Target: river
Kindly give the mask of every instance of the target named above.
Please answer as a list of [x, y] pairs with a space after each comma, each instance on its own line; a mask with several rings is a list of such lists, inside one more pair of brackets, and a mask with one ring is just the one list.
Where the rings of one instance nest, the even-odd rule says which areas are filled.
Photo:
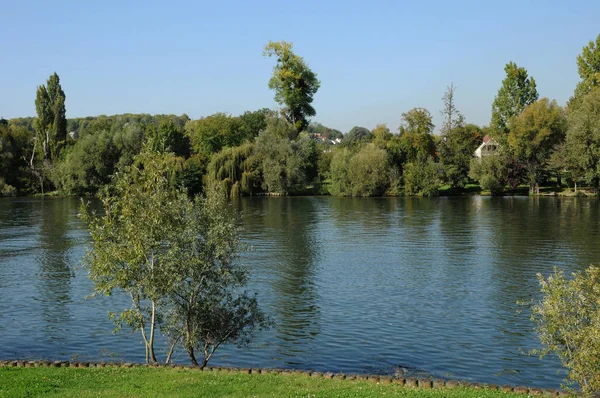
[[[392, 374], [401, 368], [409, 374], [499, 384], [513, 384], [556, 389], [564, 376], [557, 358], [539, 359], [526, 353], [539, 345], [527, 310], [519, 311], [518, 301], [540, 300], [536, 273], [547, 275], [557, 266], [570, 272], [583, 269], [600, 258], [600, 201], [588, 198], [469, 197], [461, 198], [376, 198], [286, 197], [282, 198], [243, 198], [235, 203], [243, 213], [244, 240], [252, 249], [241, 257], [253, 272], [247, 289], [257, 293], [261, 308], [271, 316], [275, 326], [257, 336], [248, 348], [223, 347], [210, 362], [215, 365], [246, 367], [271, 367], [354, 373]], [[125, 329], [115, 334], [107, 314], [129, 306], [123, 295], [89, 298], [92, 288], [81, 260], [90, 239], [84, 225], [77, 217], [79, 200], [74, 198], [0, 198], [0, 358], [138, 361], [145, 360], [141, 336]], [[175, 362], [187, 363], [185, 352], [176, 353]]]

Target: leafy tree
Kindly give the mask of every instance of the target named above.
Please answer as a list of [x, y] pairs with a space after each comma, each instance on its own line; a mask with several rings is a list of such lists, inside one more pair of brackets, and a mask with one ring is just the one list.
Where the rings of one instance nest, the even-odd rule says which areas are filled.
[[78, 140], [70, 152], [66, 155], [65, 160], [57, 163], [53, 177], [55, 186], [60, 189], [69, 194], [85, 194], [94, 193], [110, 181], [110, 178], [114, 171], [115, 165], [118, 159], [118, 152], [114, 144], [111, 136], [109, 132], [105, 131], [91, 135], [88, 135]]
[[184, 134], [183, 128], [176, 125], [174, 121], [170, 119], [165, 119], [160, 121], [158, 127], [152, 126], [148, 129], [147, 136], [148, 144], [153, 151], [160, 152], [172, 152], [179, 156], [189, 157], [189, 140]]
[[360, 142], [367, 142], [371, 140], [373, 136], [371, 132], [367, 128], [358, 126], [354, 126], [344, 137], [344, 142], [350, 144]]
[[442, 134], [446, 134], [456, 128], [461, 127], [464, 123], [464, 118], [462, 114], [457, 110], [455, 103], [455, 92], [456, 88], [452, 82], [448, 87], [442, 99], [444, 103], [444, 107], [441, 113], [444, 119], [444, 123], [442, 127]]
[[273, 74], [269, 82], [269, 88], [275, 91], [275, 101], [284, 106], [282, 112], [287, 121], [293, 125], [297, 133], [304, 130], [308, 125], [308, 118], [317, 114], [312, 105], [313, 97], [320, 87], [320, 83], [316, 75], [308, 66], [302, 58], [292, 52], [292, 43], [288, 43], [284, 41], [276, 42], [271, 41], [264, 47], [263, 55], [269, 57], [275, 57], [277, 62], [273, 70]]
[[432, 121], [432, 117], [428, 109], [416, 107], [402, 114], [402, 123], [399, 129], [401, 134], [407, 133], [422, 134], [432, 134], [435, 127]]
[[557, 355], [568, 372], [569, 379], [580, 385], [583, 393], [591, 393], [600, 391], [600, 310], [600, 296], [598, 286], [600, 286], [600, 268], [596, 266], [590, 266], [584, 273], [578, 272], [573, 274], [572, 279], [568, 280], [562, 271], [555, 269], [554, 274], [545, 279], [538, 273], [538, 277], [544, 297], [538, 304], [533, 307], [532, 318], [536, 325], [537, 333], [545, 348], [533, 351], [543, 357], [548, 354], [552, 353]]
[[333, 154], [330, 165], [331, 185], [330, 191], [333, 196], [352, 196], [352, 184], [349, 175], [349, 166], [352, 156], [352, 152], [345, 146], [334, 151]]
[[383, 124], [378, 124], [371, 132], [373, 138], [372, 141], [377, 147], [384, 149], [387, 147], [388, 142], [392, 139], [393, 135], [387, 125]]
[[530, 105], [519, 115], [513, 118], [510, 123], [510, 132], [508, 138], [508, 143], [513, 153], [524, 166], [529, 184], [529, 194], [539, 193], [539, 185], [545, 165], [554, 147], [564, 139], [566, 128], [566, 116], [564, 110], [553, 101], [543, 98]]
[[593, 90], [596, 87], [600, 87], [600, 33], [595, 42], [591, 40], [587, 46], [583, 47], [582, 52], [577, 58], [578, 71], [582, 80], [577, 85], [573, 99], [577, 99]]
[[208, 158], [214, 153], [219, 151], [226, 146], [237, 146], [242, 142], [241, 138], [238, 134], [239, 121], [235, 118], [229, 115], [222, 113], [215, 114], [198, 120], [188, 122], [186, 125], [186, 133], [190, 138], [191, 145], [194, 153], [203, 155]]
[[404, 174], [405, 194], [408, 196], [428, 196], [426, 197], [437, 196], [439, 193], [440, 179], [440, 172], [439, 165], [435, 163], [431, 157], [421, 157], [414, 161], [406, 164], [404, 170]]
[[268, 121], [267, 128], [256, 138], [255, 152], [258, 157], [263, 178], [263, 189], [269, 193], [283, 195], [305, 192], [307, 184], [311, 183], [316, 174], [316, 153], [315, 144], [306, 133], [301, 135], [295, 140], [289, 139], [291, 133], [295, 132], [294, 127], [285, 120], [280, 118], [273, 118]]
[[67, 131], [67, 125], [65, 103], [65, 94], [61, 87], [59, 76], [55, 73], [48, 78], [46, 87], [43, 85], [38, 87], [35, 103], [37, 114], [37, 118], [34, 125], [38, 135], [38, 139], [41, 143], [44, 156], [44, 159], [51, 159], [56, 158], [61, 147], [66, 139]]
[[381, 196], [386, 192], [390, 185], [390, 171], [391, 167], [387, 153], [384, 149], [377, 148], [374, 144], [370, 143], [363, 146], [349, 161], [348, 177], [350, 182], [352, 196]]
[[570, 106], [570, 110], [567, 117], [568, 123], [568, 127], [566, 135], [566, 148], [569, 161], [570, 169], [575, 175], [583, 175], [587, 183], [597, 188], [600, 183], [600, 88], [596, 88], [589, 93], [582, 96], [577, 102], [576, 106]]
[[255, 298], [238, 292], [247, 279], [246, 269], [240, 267], [235, 261], [240, 248], [237, 221], [219, 198], [210, 196], [206, 199], [191, 200], [185, 191], [172, 187], [173, 174], [179, 171], [172, 166], [178, 162], [174, 155], [143, 152], [130, 167], [116, 175], [114, 185], [105, 189], [101, 195], [104, 212], [102, 216], [97, 216], [82, 206], [82, 217], [88, 223], [92, 239], [92, 248], [85, 257], [96, 294], [109, 295], [116, 290], [124, 291], [131, 299], [131, 307], [111, 316], [119, 328], [127, 324], [135, 331], [140, 331], [144, 342], [147, 362], [158, 363], [155, 351], [156, 334], [159, 326], [170, 340], [169, 353], [165, 362], [169, 362], [174, 349], [179, 343], [187, 351], [193, 364], [198, 364], [195, 351], [202, 348], [204, 357], [201, 363], [205, 365], [219, 345], [228, 342], [244, 343], [256, 327], [266, 326], [264, 315], [258, 310]]
[[[112, 135], [112, 142], [117, 153], [115, 154], [110, 154], [111, 157], [118, 156], [118, 159], [114, 169], [120, 169], [132, 164], [136, 155], [138, 155], [142, 149], [142, 146], [145, 139], [145, 132], [143, 127], [140, 123], [133, 121], [126, 123], [122, 128], [117, 128]], [[100, 131], [99, 133], [95, 133], [94, 136], [101, 137], [105, 131]], [[89, 136], [85, 136], [78, 140], [84, 140]]]
[[402, 114], [402, 123], [399, 129], [400, 132], [399, 145], [404, 158], [402, 163], [409, 162], [414, 162], [421, 157], [426, 158], [430, 156], [436, 159], [436, 149], [435, 140], [432, 134], [435, 126], [434, 126], [430, 112], [423, 108], [415, 108]]
[[254, 154], [255, 146], [252, 142], [248, 142], [237, 147], [229, 148], [225, 148], [213, 156], [208, 167], [207, 178], [210, 184], [222, 186], [228, 196], [235, 196], [248, 195], [256, 192], [260, 185], [260, 178], [259, 163], [257, 158]]
[[449, 130], [444, 130], [439, 146], [439, 154], [441, 163], [443, 166], [445, 180], [453, 187], [463, 188], [468, 183], [469, 179], [470, 162], [477, 147], [481, 144], [482, 140], [481, 128], [472, 124], [468, 124], [464, 126], [457, 126]]
[[471, 165], [469, 175], [471, 178], [478, 181], [482, 189], [491, 191], [490, 192], [492, 196], [500, 195], [503, 191], [507, 183], [507, 176], [508, 172], [507, 167], [507, 161], [504, 155], [500, 154], [493, 154], [480, 158], [473, 158], [471, 161]]
[[362, 146], [355, 154], [348, 148], [341, 148], [336, 150], [331, 160], [331, 165], [330, 169], [331, 177], [331, 194], [337, 196], [380, 196], [386, 193], [390, 186], [391, 170], [392, 169], [387, 152], [371, 143]]
[[327, 139], [332, 140], [339, 138], [343, 138], [342, 132], [336, 129], [330, 128], [325, 126], [320, 123], [316, 122], [312, 122], [307, 126], [307, 131], [312, 134], [320, 134]]
[[529, 77], [526, 69], [522, 67], [518, 67], [514, 62], [509, 62], [504, 68], [506, 75], [492, 105], [492, 117], [490, 126], [496, 139], [498, 139], [503, 146], [506, 142], [506, 138], [508, 133], [508, 126], [511, 118], [520, 114], [526, 107], [530, 105], [538, 99], [538, 94], [535, 81], [533, 77]]

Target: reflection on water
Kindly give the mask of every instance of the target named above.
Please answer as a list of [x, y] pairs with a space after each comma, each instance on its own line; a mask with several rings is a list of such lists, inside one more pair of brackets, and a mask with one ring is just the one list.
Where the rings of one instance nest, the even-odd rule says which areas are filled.
[[[224, 365], [298, 368], [328, 371], [390, 373], [404, 367], [410, 373], [494, 383], [557, 387], [561, 379], [556, 358], [542, 361], [522, 353], [538, 344], [527, 313], [518, 313], [517, 300], [540, 299], [536, 273], [549, 274], [555, 265], [570, 271], [583, 269], [600, 258], [600, 217], [598, 200], [582, 198], [473, 197], [469, 198], [295, 198], [242, 198], [236, 203], [243, 212], [244, 240], [254, 248], [240, 259], [253, 270], [248, 289], [257, 293], [261, 305], [275, 323], [273, 328], [260, 334], [248, 348], [227, 347], [217, 353], [213, 363]], [[114, 335], [106, 311], [128, 307], [128, 299], [119, 293], [109, 298], [84, 299], [92, 290], [85, 270], [79, 266], [89, 236], [77, 216], [77, 199], [28, 199], [0, 199], [0, 358], [69, 358], [74, 355], [99, 360], [115, 355], [122, 360], [144, 361], [140, 336], [124, 332]], [[185, 353], [177, 353], [174, 360], [186, 363]]]
[[39, 265], [39, 271], [37, 277], [37, 294], [35, 299], [40, 303], [38, 309], [44, 322], [44, 332], [51, 339], [64, 340], [69, 337], [61, 330], [63, 325], [67, 324], [72, 320], [72, 316], [67, 307], [71, 302], [71, 279], [75, 276], [69, 261], [69, 255], [73, 242], [69, 235], [69, 218], [64, 215], [71, 215], [75, 213], [72, 200], [48, 199], [41, 202], [40, 211], [39, 251], [36, 257], [36, 261]]

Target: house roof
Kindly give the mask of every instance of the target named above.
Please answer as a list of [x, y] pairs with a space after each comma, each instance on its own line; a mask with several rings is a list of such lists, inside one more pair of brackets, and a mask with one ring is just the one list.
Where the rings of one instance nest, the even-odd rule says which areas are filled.
[[491, 140], [493, 139], [488, 135], [485, 135], [483, 139], [483, 143], [487, 143]]

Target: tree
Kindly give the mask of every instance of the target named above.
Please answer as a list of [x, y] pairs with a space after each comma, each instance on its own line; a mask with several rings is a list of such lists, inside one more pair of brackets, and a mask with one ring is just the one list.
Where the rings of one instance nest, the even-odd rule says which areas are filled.
[[408, 132], [408, 133], [419, 134], [432, 134], [435, 127], [432, 121], [432, 117], [429, 111], [424, 108], [416, 107], [402, 114], [402, 124], [399, 129], [401, 134]]
[[567, 125], [565, 111], [554, 101], [550, 101], [546, 97], [530, 105], [519, 115], [513, 118], [510, 123], [510, 132], [508, 138], [508, 143], [513, 153], [524, 166], [529, 184], [529, 194], [539, 194], [539, 185], [544, 167], [554, 147], [560, 143], [564, 138]]
[[578, 72], [582, 80], [577, 85], [573, 99], [576, 100], [593, 90], [596, 87], [600, 86], [600, 33], [595, 42], [591, 40], [587, 46], [583, 47], [582, 52], [577, 58]]
[[189, 136], [193, 152], [208, 158], [214, 153], [219, 151], [226, 146], [236, 146], [242, 143], [240, 135], [238, 134], [239, 120], [225, 113], [217, 113], [204, 118], [188, 122], [185, 129], [188, 136]]
[[571, 280], [567, 279], [562, 271], [555, 269], [554, 274], [545, 279], [538, 273], [538, 277], [543, 295], [543, 299], [533, 307], [531, 319], [535, 322], [538, 336], [545, 348], [533, 351], [542, 357], [551, 353], [556, 354], [568, 371], [568, 377], [574, 382], [579, 384], [584, 393], [591, 393], [600, 391], [600, 310], [600, 295], [598, 287], [600, 283], [600, 267], [590, 266], [584, 273], [578, 272], [573, 274]]
[[289, 138], [295, 131], [294, 127], [282, 118], [273, 118], [268, 121], [266, 129], [256, 138], [255, 150], [263, 177], [263, 189], [272, 194], [284, 195], [305, 192], [307, 184], [311, 183], [316, 175], [316, 168], [317, 156], [314, 142], [305, 132], [294, 140]]
[[471, 161], [469, 176], [473, 179], [478, 181], [482, 189], [489, 190], [492, 196], [500, 195], [502, 193], [507, 182], [507, 176], [508, 172], [507, 167], [507, 160], [503, 154], [493, 154], [480, 158], [473, 158]]
[[389, 129], [386, 124], [378, 124], [371, 132], [373, 138], [372, 141], [377, 147], [384, 149], [386, 148], [388, 142], [392, 139], [393, 135]]
[[44, 159], [52, 159], [56, 158], [61, 147], [66, 139], [67, 131], [67, 125], [65, 103], [65, 94], [60, 84], [59, 77], [56, 72], [47, 79], [47, 85], [38, 86], [35, 103], [37, 114], [37, 118], [34, 124], [38, 137], [37, 139], [41, 141]]
[[256, 298], [240, 292], [247, 279], [247, 270], [235, 262], [240, 246], [238, 224], [230, 208], [225, 205], [218, 193], [205, 199], [191, 200], [185, 191], [174, 187], [172, 183], [177, 158], [172, 154], [158, 154], [145, 151], [137, 157], [133, 165], [116, 174], [114, 185], [106, 187], [101, 194], [104, 212], [102, 216], [97, 216], [82, 205], [82, 217], [88, 223], [92, 240], [92, 247], [85, 258], [94, 287], [94, 294], [110, 295], [115, 290], [124, 291], [131, 299], [131, 307], [110, 316], [119, 328], [128, 325], [135, 331], [141, 331], [146, 353], [146, 362], [157, 363], [158, 359], [155, 353], [155, 337], [159, 326], [169, 339], [170, 345], [165, 362], [169, 362], [175, 348], [179, 343], [187, 351], [193, 364], [198, 364], [195, 351], [200, 346], [205, 356], [201, 362], [204, 366], [214, 351], [222, 344], [228, 342], [244, 343], [253, 331], [266, 325], [266, 317], [257, 309]]
[[352, 196], [381, 196], [386, 192], [390, 185], [390, 173], [391, 167], [387, 152], [383, 149], [377, 147], [375, 144], [369, 143], [362, 147], [350, 160], [348, 166], [348, 178], [350, 182]]
[[600, 88], [597, 88], [584, 95], [578, 100], [576, 105], [571, 107], [567, 117], [568, 123], [568, 127], [566, 135], [566, 148], [571, 170], [575, 176], [582, 175], [587, 183], [597, 188], [600, 184]]
[[470, 163], [475, 151], [482, 141], [481, 128], [472, 124], [468, 124], [464, 126], [458, 126], [444, 132], [442, 138], [438, 147], [439, 151], [440, 160], [443, 166], [445, 180], [453, 187], [464, 188], [469, 180]]
[[271, 41], [264, 47], [263, 56], [271, 57], [273, 56], [278, 60], [273, 70], [273, 74], [269, 82], [269, 88], [275, 91], [275, 98], [276, 102], [284, 106], [282, 112], [287, 121], [293, 125], [297, 133], [304, 130], [308, 125], [308, 118], [317, 114], [312, 105], [313, 98], [320, 86], [317, 76], [308, 66], [302, 58], [292, 52], [292, 44], [284, 41], [276, 42]]
[[436, 157], [436, 147], [434, 138], [432, 134], [435, 126], [434, 126], [430, 112], [423, 108], [414, 108], [409, 111], [402, 114], [402, 123], [399, 129], [400, 134], [399, 141], [400, 150], [404, 156], [402, 163], [410, 162], [414, 162], [421, 157], [426, 158], [430, 156], [435, 159]]
[[463, 125], [464, 123], [464, 118], [462, 114], [457, 110], [455, 103], [455, 92], [456, 88], [452, 82], [448, 87], [442, 99], [444, 103], [444, 107], [441, 113], [444, 119], [444, 123], [442, 127], [442, 134], [446, 134], [451, 131]]
[[533, 77], [529, 77], [526, 69], [518, 66], [513, 62], [509, 62], [504, 68], [506, 75], [492, 105], [492, 117], [490, 126], [496, 139], [498, 139], [503, 146], [506, 142], [506, 138], [508, 133], [508, 126], [511, 118], [518, 115], [528, 106], [538, 99], [538, 94], [535, 81]]
[[409, 162], [405, 165], [404, 172], [404, 176], [405, 194], [408, 196], [423, 196], [430, 197], [439, 195], [440, 175], [439, 165], [435, 163], [431, 157], [421, 157], [413, 162]]
[[351, 144], [359, 142], [367, 142], [371, 140], [373, 136], [371, 132], [367, 128], [358, 126], [354, 126], [344, 137], [344, 142]]

